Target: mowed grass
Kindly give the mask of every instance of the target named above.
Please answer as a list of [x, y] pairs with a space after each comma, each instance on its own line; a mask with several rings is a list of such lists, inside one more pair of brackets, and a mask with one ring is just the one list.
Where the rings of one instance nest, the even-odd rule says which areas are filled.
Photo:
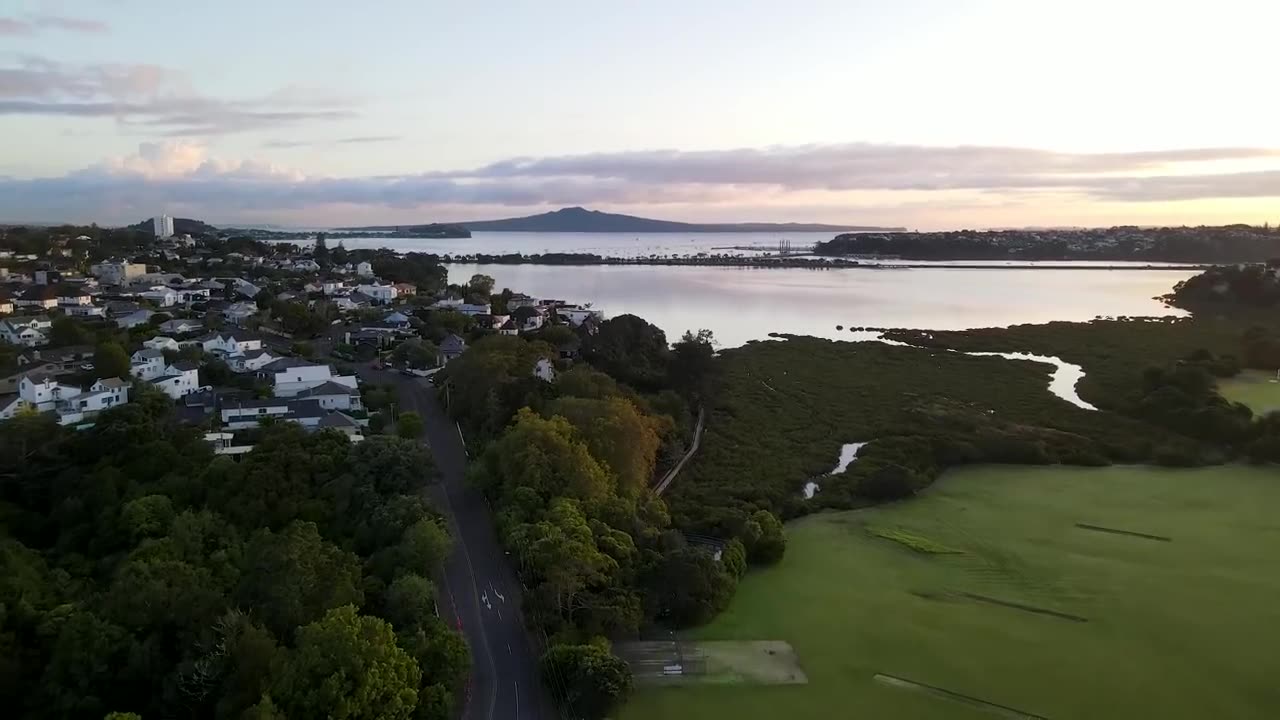
[[[810, 682], [802, 686], [696, 686], [640, 689], [620, 714], [622, 720], [865, 718], [883, 720], [991, 718], [992, 711], [872, 680], [880, 672], [1049, 718], [1275, 719], [1280, 713], [1280, 469], [1233, 467], [1182, 470], [1135, 467], [1083, 468], [984, 466], [949, 472], [921, 498], [868, 510], [812, 515], [789, 526], [789, 550], [780, 565], [747, 575], [730, 609], [693, 638], [790, 641]], [[871, 528], [894, 528], [963, 554], [927, 554], [876, 536]], [[1078, 523], [1172, 538], [1167, 542], [1078, 528]], [[1011, 605], [1048, 610], [1085, 620], [1042, 614]]]
[[1280, 385], [1274, 373], [1255, 370], [1246, 370], [1234, 377], [1218, 381], [1218, 392], [1226, 399], [1244, 404], [1258, 414], [1280, 410]]

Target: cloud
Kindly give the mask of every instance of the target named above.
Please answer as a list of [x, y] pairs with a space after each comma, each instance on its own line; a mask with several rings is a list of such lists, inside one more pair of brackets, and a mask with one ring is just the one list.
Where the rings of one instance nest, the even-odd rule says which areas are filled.
[[[938, 203], [939, 213], [958, 202], [976, 205], [1062, 203], [1064, 198], [1084, 204], [1173, 202], [1209, 199], [1280, 197], [1280, 168], [1234, 172], [1212, 172], [1215, 161], [1269, 162], [1280, 157], [1275, 149], [1209, 148], [1146, 152], [1086, 154], [999, 147], [939, 147], [866, 144], [761, 148], [703, 152], [653, 151], [513, 159], [463, 171], [341, 178], [310, 175], [264, 162], [212, 158], [203, 143], [178, 139], [142, 144], [134, 155], [111, 159], [58, 178], [0, 179], [0, 218], [30, 217], [34, 210], [80, 217], [113, 217], [157, 207], [187, 208], [208, 217], [288, 215], [332, 207], [403, 210], [478, 207], [538, 208], [571, 205], [641, 208], [654, 205], [739, 207], [815, 203], [861, 207]], [[390, 142], [390, 135], [329, 139], [325, 144]], [[279, 140], [272, 147], [296, 147]]]
[[115, 119], [120, 124], [152, 129], [167, 135], [181, 137], [218, 135], [319, 121], [334, 121], [356, 117], [349, 101], [297, 88], [285, 88], [258, 98], [228, 100], [203, 96], [193, 91], [182, 73], [162, 66], [145, 64], [108, 64], [73, 66], [38, 57], [22, 57], [11, 67], [0, 67], [0, 115], [33, 115]]
[[261, 147], [275, 149], [290, 149], [304, 147], [329, 147], [354, 144], [369, 144], [397, 142], [403, 140], [403, 136], [393, 135], [383, 135], [379, 136], [361, 136], [349, 137], [327, 140], [305, 140], [301, 141], [287, 140], [271, 140], [263, 143]]
[[13, 36], [32, 35], [42, 30], [59, 30], [84, 33], [101, 33], [108, 32], [110, 28], [107, 23], [95, 20], [52, 15], [28, 15], [21, 18], [7, 17], [0, 17], [0, 36]]

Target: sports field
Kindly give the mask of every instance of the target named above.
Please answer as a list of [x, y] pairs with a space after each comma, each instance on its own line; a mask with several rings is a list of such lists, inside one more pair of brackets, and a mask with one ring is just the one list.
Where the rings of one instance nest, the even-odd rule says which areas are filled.
[[1245, 370], [1236, 376], [1219, 381], [1218, 388], [1221, 395], [1230, 401], [1243, 403], [1259, 415], [1280, 409], [1280, 383], [1276, 379], [1275, 373], [1253, 370]]
[[1101, 469], [986, 466], [949, 472], [921, 498], [868, 510], [810, 516], [789, 526], [790, 546], [780, 565], [748, 575], [728, 612], [691, 636], [703, 640], [773, 640], [789, 642], [809, 683], [792, 685], [722, 684], [640, 688], [620, 714], [621, 720], [730, 718], [734, 720], [1048, 718], [1274, 719], [1280, 712], [1280, 469], [1231, 467], [1187, 470], [1123, 467]]

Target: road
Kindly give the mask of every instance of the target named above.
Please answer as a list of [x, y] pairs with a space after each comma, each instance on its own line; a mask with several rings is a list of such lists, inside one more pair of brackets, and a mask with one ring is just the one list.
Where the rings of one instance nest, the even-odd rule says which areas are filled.
[[439, 510], [447, 516], [455, 546], [443, 569], [441, 580], [441, 614], [462, 630], [472, 652], [472, 673], [463, 720], [554, 720], [558, 715], [540, 680], [535, 655], [526, 634], [521, 609], [521, 585], [496, 536], [486, 501], [479, 492], [466, 486], [464, 478], [468, 461], [458, 428], [446, 415], [429, 382], [361, 365], [357, 371], [365, 381], [396, 384], [400, 410], [418, 412], [426, 422], [424, 436], [441, 476], [441, 483], [428, 489]]

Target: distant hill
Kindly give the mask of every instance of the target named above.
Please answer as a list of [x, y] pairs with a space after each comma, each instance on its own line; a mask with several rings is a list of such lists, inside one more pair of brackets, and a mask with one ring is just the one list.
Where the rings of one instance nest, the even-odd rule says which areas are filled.
[[802, 223], [724, 223], [708, 224], [667, 221], [589, 210], [577, 206], [531, 216], [484, 221], [458, 223], [470, 231], [572, 232], [662, 233], [675, 232], [701, 233], [718, 232], [808, 232], [885, 231], [902, 230], [902, 228], [886, 228], [863, 226]]
[[[217, 234], [218, 228], [199, 220], [184, 218], [174, 218], [174, 234], [179, 235], [187, 234], [192, 235]], [[139, 230], [149, 233], [154, 233], [154, 218], [149, 218], [128, 227], [130, 229]]]

